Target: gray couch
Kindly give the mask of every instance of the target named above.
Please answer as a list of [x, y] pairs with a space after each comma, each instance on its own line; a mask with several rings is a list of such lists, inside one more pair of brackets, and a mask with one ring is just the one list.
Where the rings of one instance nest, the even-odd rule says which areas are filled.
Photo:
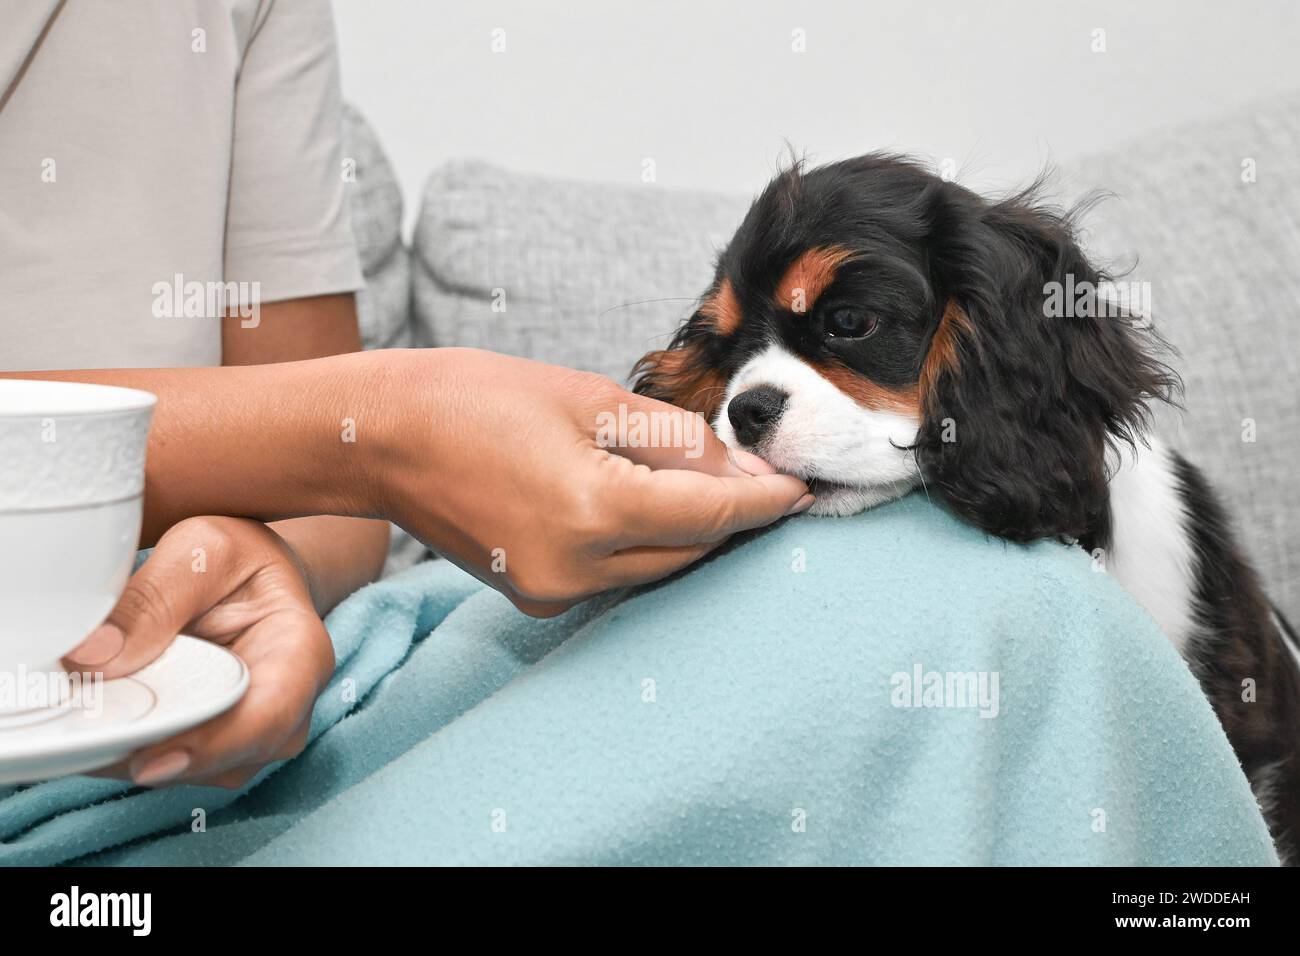
[[[1284, 333], [1300, 320], [1300, 95], [1237, 112], [1231, 118], [1160, 133], [1112, 148], [1061, 171], [1065, 196], [1100, 187], [1116, 194], [1087, 220], [1086, 244], [1102, 260], [1133, 269], [1129, 279], [1150, 282], [1154, 322], [1182, 353], [1175, 364], [1186, 382], [1185, 414], [1161, 416], [1161, 430], [1208, 472], [1231, 506], [1242, 536], [1275, 601], [1293, 621], [1300, 622], [1300, 560], [1291, 544], [1300, 533], [1300, 371], [1296, 348]], [[367, 347], [464, 345], [492, 349], [601, 372], [622, 380], [637, 357], [665, 341], [711, 278], [713, 257], [746, 210], [750, 196], [667, 191], [655, 186], [594, 185], [512, 173], [481, 162], [457, 162], [433, 171], [425, 188], [411, 251], [400, 241], [401, 199], [392, 172], [365, 121], [352, 110], [346, 116], [348, 153], [359, 162], [352, 214], [369, 285], [358, 300]], [[417, 544], [399, 534], [390, 568], [409, 563], [423, 553]], [[1255, 441], [1243, 441], [1246, 418], [1254, 421]], [[1247, 160], [1253, 161], [1255, 181], [1242, 181]]]

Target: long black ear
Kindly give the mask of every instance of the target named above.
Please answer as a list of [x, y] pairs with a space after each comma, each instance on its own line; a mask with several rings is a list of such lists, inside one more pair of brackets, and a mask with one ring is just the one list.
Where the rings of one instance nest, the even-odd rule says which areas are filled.
[[1140, 441], [1148, 424], [1148, 399], [1170, 400], [1179, 387], [1177, 376], [1156, 356], [1163, 346], [1155, 334], [1102, 293], [1109, 278], [1089, 263], [1075, 239], [1071, 216], [1036, 202], [1032, 191], [992, 205], [956, 187], [936, 197], [931, 245], [933, 279], [947, 302], [921, 369], [922, 424], [915, 451], [930, 490], [937, 489], [959, 516], [993, 534], [1023, 542], [1044, 537], [1073, 537], [1092, 547], [1109, 539], [1107, 451], [1118, 443]]

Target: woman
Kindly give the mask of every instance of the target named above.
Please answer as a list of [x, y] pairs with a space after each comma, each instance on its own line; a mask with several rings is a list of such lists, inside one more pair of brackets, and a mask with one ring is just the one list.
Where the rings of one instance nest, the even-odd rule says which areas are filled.
[[[142, 547], [155, 546], [109, 617], [69, 658], [69, 665], [119, 678], [155, 659], [181, 630], [231, 645], [253, 674], [247, 695], [225, 716], [139, 752], [109, 772], [148, 786], [182, 782], [240, 787], [263, 766], [302, 750], [314, 702], [335, 664], [321, 615], [381, 570], [389, 518], [498, 589], [529, 614], [550, 615], [606, 588], [658, 579], [696, 560], [736, 531], [761, 526], [812, 504], [805, 485], [750, 456], [730, 454], [706, 428], [703, 448], [601, 449], [595, 440], [597, 415], [619, 409], [681, 414], [597, 376], [468, 349], [360, 354], [353, 294], [362, 282], [347, 218], [333, 27], [327, 0], [284, 5], [268, 0], [113, 5], [28, 0], [7, 10], [0, 52], [0, 228], [1, 374], [126, 385], [159, 395], [149, 450]], [[222, 291], [220, 309], [196, 309], [168, 288]], [[195, 549], [203, 549], [205, 572], [195, 573]]]

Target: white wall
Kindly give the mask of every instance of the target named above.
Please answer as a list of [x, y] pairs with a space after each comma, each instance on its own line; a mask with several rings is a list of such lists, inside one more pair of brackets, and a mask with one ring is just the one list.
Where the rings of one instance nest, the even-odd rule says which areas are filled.
[[[345, 93], [374, 124], [403, 182], [410, 221], [423, 180], [435, 165], [451, 157], [480, 156], [517, 169], [591, 179], [640, 183], [643, 159], [654, 158], [658, 185], [740, 189], [750, 193], [766, 180], [790, 144], [820, 161], [888, 146], [957, 162], [964, 182], [979, 188], [1002, 188], [1032, 175], [1048, 158], [1066, 160], [1149, 129], [1226, 110], [1269, 93], [1300, 86], [1300, 3], [1295, 0], [1130, 0], [1126, 2], [830, 0], [819, 2], [668, 0], [661, 2], [482, 0], [454, 3], [426, 0], [335, 0]], [[505, 30], [506, 52], [491, 52], [493, 29]], [[806, 31], [806, 53], [792, 52], [794, 29]], [[1105, 30], [1105, 53], [1091, 52], [1097, 28]]]

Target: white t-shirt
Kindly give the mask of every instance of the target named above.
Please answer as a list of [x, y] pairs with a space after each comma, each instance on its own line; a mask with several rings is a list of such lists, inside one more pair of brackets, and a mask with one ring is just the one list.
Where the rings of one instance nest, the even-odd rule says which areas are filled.
[[0, 0], [0, 370], [220, 365], [222, 296], [238, 290], [262, 303], [358, 289], [363, 282], [345, 201], [340, 135], [340, 97], [333, 20], [328, 0], [133, 0], [127, 3], [74, 0]]

